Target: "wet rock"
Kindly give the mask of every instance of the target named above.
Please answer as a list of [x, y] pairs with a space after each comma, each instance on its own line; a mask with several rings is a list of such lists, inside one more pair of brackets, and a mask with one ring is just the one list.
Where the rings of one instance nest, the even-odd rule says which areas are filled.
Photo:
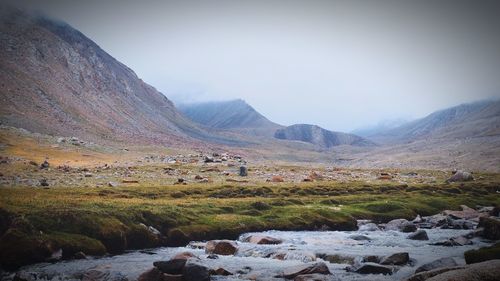
[[389, 230], [405, 232], [413, 232], [417, 230], [416, 226], [412, 223], [405, 219], [394, 219], [396, 220], [392, 220], [386, 224], [385, 229], [385, 230]]
[[453, 270], [461, 269], [465, 268], [462, 266], [458, 266], [454, 267], [449, 267], [439, 268], [427, 271], [420, 272], [413, 275], [407, 279], [405, 280], [408, 281], [424, 281], [435, 276], [445, 272]]
[[407, 252], [403, 252], [401, 253], [396, 253], [385, 257], [381, 260], [380, 264], [385, 265], [404, 265], [408, 263], [409, 261], [409, 255]]
[[251, 235], [247, 237], [242, 241], [256, 244], [281, 244], [282, 242], [282, 240], [268, 236], [256, 235]]
[[368, 236], [362, 235], [351, 235], [347, 238], [358, 241], [367, 241], [371, 240]]
[[424, 222], [424, 221], [420, 215], [416, 215], [418, 216], [413, 220], [412, 219], [412, 223], [420, 223]]
[[300, 275], [294, 278], [293, 280], [296, 281], [326, 281], [330, 279], [326, 276], [321, 274], [306, 274], [304, 275]]
[[446, 246], [449, 247], [454, 246], [458, 246], [471, 245], [472, 243], [473, 242], [463, 236], [459, 236], [459, 237], [450, 238], [449, 240], [441, 241], [430, 245]]
[[[101, 269], [101, 267], [94, 269], [92, 269], [84, 273], [81, 279], [83, 281], [128, 281], [128, 278], [122, 274], [118, 272], [115, 272], [104, 269]], [[155, 281], [160, 279], [140, 279], [138, 278], [139, 281]], [[154, 278], [154, 273], [151, 273], [151, 278]], [[143, 273], [144, 274], [147, 272]], [[144, 276], [147, 277], [149, 276]]]
[[439, 274], [427, 280], [430, 281], [441, 281], [445, 280], [462, 281], [480, 280], [483, 281], [498, 281], [500, 276], [500, 260], [491, 260], [466, 266], [466, 267], [462, 269], [452, 270]]
[[182, 274], [182, 273], [187, 261], [187, 259], [170, 259], [172, 260], [164, 261], [157, 261], [152, 264], [157, 268], [157, 269], [163, 273], [174, 274]]
[[183, 275], [176, 275], [163, 273], [161, 280], [162, 281], [184, 281], [184, 279]]
[[235, 242], [228, 240], [210, 240], [212, 241], [208, 241], [206, 245], [205, 252], [208, 254], [229, 255], [233, 255], [237, 252], [238, 248], [237, 244]]
[[184, 268], [183, 272], [183, 276], [185, 281], [210, 281], [210, 270], [206, 267], [202, 265], [194, 263], [187, 263]]
[[380, 263], [380, 261], [382, 258], [382, 257], [374, 255], [367, 255], [369, 256], [364, 256], [362, 259], [363, 262], [366, 263], [370, 262], [375, 263]]
[[282, 277], [288, 279], [293, 279], [298, 276], [300, 275], [311, 274], [325, 274], [323, 275], [331, 274], [327, 266], [324, 262], [315, 262], [317, 263], [307, 264], [303, 264], [287, 268], [283, 271], [282, 275], [276, 277]]
[[474, 179], [471, 173], [458, 170], [460, 171], [455, 172], [446, 182], [461, 182], [474, 180]]
[[78, 251], [80, 252], [75, 253], [73, 256], [74, 259], [87, 259], [87, 257], [84, 252]]
[[483, 229], [483, 237], [487, 239], [494, 240], [500, 240], [500, 220], [492, 217], [489, 218], [485, 217], [481, 217], [479, 223], [478, 227], [482, 227]]
[[431, 216], [423, 218], [426, 220], [424, 221], [431, 224], [434, 226], [440, 226], [446, 223], [447, 223], [447, 216], [442, 214], [438, 214]]
[[455, 219], [464, 219], [466, 220], [476, 218], [480, 216], [479, 212], [465, 205], [461, 205], [462, 210], [460, 211], [447, 210], [443, 211], [443, 215], [449, 216]]
[[446, 257], [444, 258], [438, 259], [431, 262], [423, 265], [417, 268], [415, 272], [416, 273], [433, 270], [438, 268], [449, 267], [454, 267], [458, 265], [456, 261], [452, 258], [450, 257]]
[[317, 256], [322, 259], [328, 262], [336, 264], [354, 264], [355, 260], [355, 258], [351, 256], [349, 256], [338, 254], [318, 254]]
[[219, 257], [219, 256], [215, 254], [211, 254], [207, 256], [207, 259], [218, 259]]
[[[139, 276], [137, 280], [140, 281], [161, 281], [162, 279], [162, 272], [155, 267], [156, 268], [152, 268], [146, 271]], [[88, 279], [91, 280], [95, 280], [93, 279]]]
[[467, 264], [469, 264], [481, 262], [489, 260], [500, 259], [500, 243], [497, 243], [492, 246], [488, 247], [484, 247], [476, 250], [470, 250], [465, 252], [464, 255]]
[[393, 273], [393, 269], [390, 267], [374, 263], [364, 263], [356, 267], [351, 267], [347, 268], [347, 271], [354, 272], [361, 274], [377, 274], [390, 275]]
[[248, 171], [247, 167], [243, 166], [240, 166], [239, 173], [240, 176], [244, 177], [248, 175]]
[[182, 260], [195, 259], [199, 260], [199, 257], [192, 253], [187, 251], [183, 252], [181, 252], [176, 254], [172, 259], [180, 259]]
[[214, 270], [210, 270], [210, 275], [228, 276], [233, 275], [234, 274], [225, 269], [220, 267], [221, 268], [218, 268]]
[[378, 231], [381, 229], [374, 223], [366, 223], [368, 224], [364, 224], [359, 227], [359, 231]]
[[429, 238], [426, 231], [424, 230], [419, 230], [413, 233], [408, 236], [408, 239], [415, 240], [429, 240]]

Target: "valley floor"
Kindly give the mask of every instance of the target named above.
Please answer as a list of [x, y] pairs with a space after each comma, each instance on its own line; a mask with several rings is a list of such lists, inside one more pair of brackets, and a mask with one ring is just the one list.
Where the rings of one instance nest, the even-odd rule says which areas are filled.
[[[136, 150], [132, 148], [108, 150], [93, 144], [79, 143], [71, 139], [60, 140], [55, 144], [42, 139], [27, 139], [21, 134], [10, 134], [8, 140], [4, 134], [0, 170], [0, 262], [5, 269], [14, 269], [22, 265], [48, 260], [56, 250], [62, 249], [62, 259], [72, 259], [81, 252], [88, 255], [118, 254], [130, 249], [141, 249], [162, 246], [181, 246], [193, 241], [228, 238], [233, 239], [246, 232], [269, 230], [356, 230], [358, 219], [369, 219], [379, 223], [398, 218], [414, 219], [417, 215], [432, 215], [446, 209], [459, 209], [462, 204], [474, 207], [500, 205], [500, 174], [474, 172], [475, 180], [461, 183], [445, 183], [452, 173], [447, 171], [386, 169], [382, 170], [350, 169], [317, 165], [297, 165], [252, 163], [234, 152], [210, 154], [198, 151], [170, 151], [166, 149]], [[248, 167], [247, 176], [239, 176], [240, 166]]]

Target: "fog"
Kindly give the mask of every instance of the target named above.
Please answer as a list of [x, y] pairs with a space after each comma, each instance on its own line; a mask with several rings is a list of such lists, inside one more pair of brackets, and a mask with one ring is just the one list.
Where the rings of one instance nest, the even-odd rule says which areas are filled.
[[251, 1], [33, 1], [17, 0], [16, 5], [41, 12], [49, 16], [65, 21], [92, 39], [106, 51], [135, 71], [139, 77], [156, 88], [177, 103], [235, 99], [244, 99], [272, 121], [285, 125], [301, 123], [317, 124], [331, 130], [348, 131], [387, 119], [422, 117], [436, 110], [466, 102], [500, 96], [500, 1]]

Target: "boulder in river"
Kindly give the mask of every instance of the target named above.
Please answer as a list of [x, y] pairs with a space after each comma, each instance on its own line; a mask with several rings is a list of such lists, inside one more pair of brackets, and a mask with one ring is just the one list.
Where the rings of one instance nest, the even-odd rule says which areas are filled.
[[210, 270], [206, 267], [202, 265], [195, 263], [187, 263], [184, 268], [183, 271], [183, 276], [185, 281], [210, 281]]
[[452, 270], [439, 274], [427, 280], [428, 281], [441, 281], [445, 280], [462, 281], [480, 280], [483, 281], [498, 281], [500, 277], [500, 260], [492, 260], [468, 265], [464, 268], [460, 269]]
[[452, 217], [454, 219], [464, 219], [466, 220], [476, 218], [480, 216], [479, 212], [465, 205], [461, 205], [461, 211], [446, 210], [442, 212], [444, 215]]
[[172, 260], [164, 261], [157, 261], [153, 263], [154, 266], [163, 273], [174, 274], [182, 274], [182, 273], [187, 261], [186, 259], [170, 259]]
[[255, 235], [251, 235], [247, 237], [242, 241], [256, 244], [281, 244], [282, 242], [282, 240], [277, 238], [269, 237], [271, 236]]
[[378, 231], [381, 229], [374, 223], [367, 223], [359, 226], [359, 231]]
[[488, 218], [489, 217], [481, 217], [480, 220], [478, 227], [483, 227], [483, 237], [492, 240], [500, 240], [500, 220], [497, 219], [492, 217]]
[[409, 254], [406, 252], [402, 252], [400, 253], [396, 253], [382, 258], [380, 264], [385, 265], [404, 265], [408, 263], [409, 261]]
[[282, 274], [282, 275], [276, 277], [282, 277], [288, 279], [293, 279], [298, 276], [300, 275], [311, 274], [321, 274], [326, 275], [331, 274], [327, 266], [324, 262], [315, 262], [317, 263], [307, 264], [303, 264], [287, 268], [285, 268]]
[[326, 281], [330, 280], [326, 275], [318, 274], [303, 274], [305, 275], [300, 275], [294, 278], [294, 281]]
[[415, 240], [429, 240], [429, 238], [426, 231], [424, 230], [419, 230], [413, 233], [408, 236], [408, 239]]
[[485, 247], [475, 250], [470, 250], [465, 252], [464, 255], [467, 264], [469, 264], [481, 262], [489, 260], [498, 259], [500, 259], [500, 242], [489, 247]]
[[355, 235], [351, 235], [347, 238], [354, 240], [359, 241], [368, 241], [372, 240], [367, 236], [363, 235], [359, 235], [353, 234]]
[[237, 252], [238, 248], [237, 244], [235, 242], [228, 240], [210, 240], [212, 241], [208, 241], [205, 248], [205, 252], [208, 254], [229, 255], [233, 255]]
[[447, 257], [439, 259], [433, 261], [429, 263], [427, 263], [417, 268], [415, 272], [416, 273], [433, 270], [438, 268], [449, 267], [453, 267], [458, 265], [456, 261], [452, 258], [450, 257]]
[[390, 275], [394, 272], [392, 267], [382, 265], [375, 263], [367, 262], [369, 263], [364, 263], [359, 265], [355, 267], [348, 267], [347, 269], [348, 271], [355, 272], [361, 274], [379, 274]]
[[[162, 280], [162, 273], [158, 268], [154, 267], [146, 271], [139, 276], [137, 280], [140, 281], [158, 281]], [[95, 276], [91, 275], [93, 276], [88, 276], [89, 280], [94, 280]]]
[[385, 226], [385, 230], [389, 230], [405, 232], [413, 232], [417, 230], [417, 227], [412, 223], [405, 219], [396, 219], [388, 222]]

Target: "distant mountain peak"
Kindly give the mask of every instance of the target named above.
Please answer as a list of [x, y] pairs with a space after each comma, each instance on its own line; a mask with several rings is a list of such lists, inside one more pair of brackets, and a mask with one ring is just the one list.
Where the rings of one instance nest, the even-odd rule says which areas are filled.
[[238, 130], [242, 132], [254, 135], [263, 135], [272, 136], [275, 130], [281, 127], [281, 126], [270, 121], [251, 106], [245, 101], [241, 99], [233, 99], [235, 100], [221, 101], [214, 101], [179, 105], [178, 107], [183, 114], [192, 120], [207, 127], [221, 129], [225, 129]]
[[328, 148], [341, 145], [366, 146], [372, 146], [376, 144], [357, 135], [330, 131], [322, 128], [316, 125], [306, 124], [296, 124], [278, 130], [274, 133], [275, 138], [285, 140], [292, 140], [305, 142], [320, 146], [321, 147]]

